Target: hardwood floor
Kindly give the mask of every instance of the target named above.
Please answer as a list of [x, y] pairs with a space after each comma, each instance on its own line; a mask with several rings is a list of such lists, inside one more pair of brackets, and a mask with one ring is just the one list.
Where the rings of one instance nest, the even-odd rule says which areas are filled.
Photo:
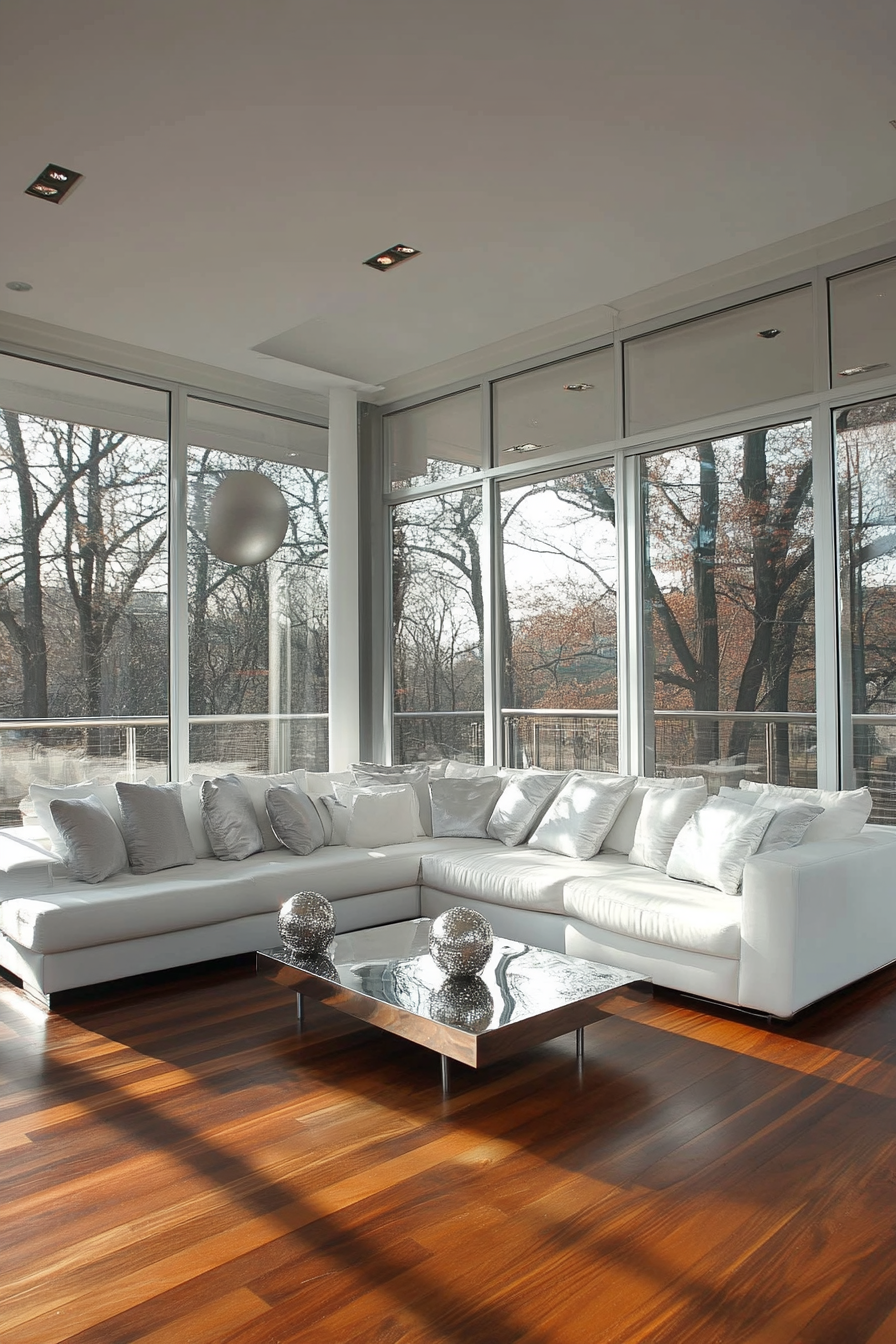
[[643, 1005], [620, 996], [607, 1004], [612, 1015], [586, 1031], [586, 1057], [579, 1071], [572, 1035], [477, 1074], [456, 1066], [453, 1096], [443, 1102], [436, 1056], [310, 1003], [299, 1035], [293, 997], [240, 963], [131, 982], [72, 997], [59, 1013], [46, 1014], [12, 986], [0, 986], [0, 1338], [6, 1344], [271, 1344], [310, 1340], [326, 1344], [742, 1344], [889, 1344], [896, 1341], [896, 971], [883, 972], [782, 1027], [714, 1011], [669, 993]]

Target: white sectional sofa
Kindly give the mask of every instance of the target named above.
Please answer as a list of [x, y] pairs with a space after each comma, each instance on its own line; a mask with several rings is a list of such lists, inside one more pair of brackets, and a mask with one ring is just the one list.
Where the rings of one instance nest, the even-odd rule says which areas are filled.
[[438, 913], [460, 903], [482, 912], [499, 935], [643, 972], [661, 986], [782, 1018], [896, 959], [896, 832], [868, 825], [852, 839], [815, 841], [747, 860], [741, 893], [735, 896], [631, 864], [624, 853], [601, 852], [585, 861], [526, 847], [509, 848], [498, 841], [421, 837], [409, 843], [361, 849], [338, 844], [299, 858], [285, 849], [268, 850], [236, 863], [211, 858], [141, 877], [127, 871], [94, 886], [74, 880], [41, 849], [38, 836], [28, 829], [0, 833], [0, 965], [20, 979], [27, 991], [49, 1007], [52, 995], [70, 988], [277, 945], [277, 910], [296, 890], [317, 890], [334, 902], [340, 931]]

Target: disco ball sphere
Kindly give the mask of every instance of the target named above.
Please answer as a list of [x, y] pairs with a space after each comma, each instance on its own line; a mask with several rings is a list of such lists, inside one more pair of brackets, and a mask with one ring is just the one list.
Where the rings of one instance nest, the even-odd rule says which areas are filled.
[[331, 903], [317, 892], [302, 892], [290, 897], [281, 908], [278, 921], [281, 940], [286, 948], [321, 957], [326, 951], [336, 932], [335, 914]]
[[455, 907], [440, 915], [432, 922], [429, 935], [430, 954], [437, 965], [450, 976], [476, 976], [485, 966], [491, 954], [493, 943], [493, 932], [488, 922], [478, 912], [462, 907]]
[[209, 550], [218, 558], [235, 565], [248, 566], [263, 562], [275, 553], [284, 539], [288, 525], [288, 506], [276, 483], [258, 472], [240, 470], [228, 472], [214, 492], [208, 510], [206, 539]]

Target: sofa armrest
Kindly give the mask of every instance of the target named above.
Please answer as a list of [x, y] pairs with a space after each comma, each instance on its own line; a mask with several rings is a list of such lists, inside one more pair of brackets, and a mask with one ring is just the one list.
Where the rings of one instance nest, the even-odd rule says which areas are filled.
[[896, 833], [866, 831], [852, 839], [811, 843], [749, 859], [744, 870], [739, 1001], [742, 1006], [787, 1018], [807, 1005], [896, 959]]

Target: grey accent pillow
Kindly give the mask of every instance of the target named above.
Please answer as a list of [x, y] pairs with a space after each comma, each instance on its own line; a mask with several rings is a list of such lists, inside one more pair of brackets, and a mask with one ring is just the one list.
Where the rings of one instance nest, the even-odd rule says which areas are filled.
[[[233, 772], [234, 776], [244, 785], [252, 803], [256, 820], [263, 837], [265, 850], [275, 850], [282, 847], [272, 829], [266, 808], [266, 794], [269, 788], [281, 785], [290, 785], [295, 784], [305, 790], [305, 770], [271, 775]], [[215, 777], [195, 772], [191, 777], [191, 784], [201, 786], [205, 780]], [[188, 814], [188, 826], [191, 821]]]
[[428, 786], [430, 777], [429, 767], [425, 764], [420, 766], [369, 767], [360, 765], [351, 767], [355, 783], [362, 787], [395, 787], [409, 784], [413, 787], [417, 797], [421, 824], [423, 831], [426, 835], [432, 836], [432, 819], [430, 799]]
[[306, 856], [325, 844], [324, 828], [315, 806], [303, 791], [296, 784], [285, 784], [268, 788], [265, 797], [265, 804], [271, 828], [279, 843], [296, 855]]
[[729, 895], [736, 895], [740, 887], [746, 860], [757, 851], [773, 815], [770, 809], [752, 806], [748, 803], [714, 796], [694, 812], [675, 840], [666, 869], [668, 876], [713, 887]]
[[635, 776], [614, 776], [603, 779], [591, 779], [579, 773], [572, 773], [566, 780], [528, 841], [530, 846], [580, 859], [590, 859], [598, 852], [616, 817], [635, 786]]
[[104, 805], [94, 795], [76, 799], [54, 799], [49, 804], [55, 826], [62, 838], [66, 852], [66, 867], [75, 879], [88, 883], [98, 883], [128, 867], [128, 853], [119, 827]]
[[264, 838], [257, 821], [252, 801], [246, 788], [234, 773], [203, 782], [200, 793], [203, 822], [216, 858], [227, 861], [240, 861], [264, 849]]
[[446, 778], [432, 781], [429, 786], [432, 811], [433, 837], [488, 838], [488, 823], [505, 782], [495, 775], [473, 779], [461, 778]]
[[796, 801], [753, 792], [744, 792], [723, 787], [719, 791], [719, 797], [734, 798], [739, 802], [772, 810], [774, 814], [756, 852], [762, 854], [795, 847], [801, 843], [813, 821], [824, 813], [824, 808], [815, 803]]
[[501, 841], [509, 847], [521, 844], [540, 819], [559, 790], [565, 777], [561, 774], [533, 772], [513, 775], [506, 784], [497, 802], [487, 825], [487, 832], [490, 837]]
[[126, 847], [131, 866], [135, 873], [148, 874], [174, 867], [193, 864], [196, 859], [180, 799], [179, 785], [174, 782], [162, 785], [117, 783], [115, 787], [120, 805]]

